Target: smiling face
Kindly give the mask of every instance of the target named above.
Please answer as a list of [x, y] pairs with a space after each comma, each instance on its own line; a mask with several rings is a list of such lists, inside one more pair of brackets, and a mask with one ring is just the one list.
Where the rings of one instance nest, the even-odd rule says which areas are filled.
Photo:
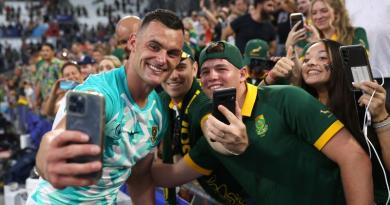
[[167, 27], [161, 23], [156, 21], [152, 21], [146, 27], [142, 29], [135, 35], [133, 34], [130, 39], [130, 46], [131, 50], [130, 61], [132, 68], [145, 83], [153, 87], [155, 87], [159, 85], [168, 78], [170, 74], [180, 61], [181, 51], [184, 39], [182, 30], [175, 30]]
[[115, 68], [115, 66], [113, 62], [111, 60], [107, 59], [103, 59], [99, 64], [99, 72], [109, 71], [110, 70]]
[[307, 14], [308, 10], [309, 12], [310, 4], [310, 0], [296, 0], [296, 3], [298, 11], [304, 14]]
[[316, 89], [320, 89], [326, 85], [330, 78], [331, 70], [329, 66], [330, 62], [330, 59], [324, 44], [320, 42], [321, 43], [316, 43], [309, 48], [306, 53], [303, 61], [302, 68], [302, 75], [303, 79], [307, 85]]
[[43, 46], [42, 46], [41, 50], [40, 54], [41, 52], [42, 59], [47, 60], [45, 61], [50, 61], [54, 56], [54, 52], [49, 46], [45, 45]]
[[178, 65], [171, 74], [168, 79], [161, 84], [163, 88], [168, 94], [172, 99], [174, 101], [178, 103], [178, 102], [182, 101], [186, 93], [190, 90], [195, 76], [196, 76], [197, 70], [197, 64], [192, 62], [191, 58], [187, 58], [187, 59], [179, 63]]
[[311, 17], [315, 26], [320, 30], [323, 31], [328, 29], [331, 28], [332, 24], [334, 20], [334, 12], [330, 5], [324, 1], [316, 1], [312, 6], [311, 13]]
[[225, 59], [209, 59], [204, 62], [201, 69], [200, 73], [200, 77], [202, 85], [203, 90], [209, 98], [212, 98], [212, 94], [215, 89], [221, 88], [234, 87], [239, 89], [241, 83], [246, 82], [246, 68], [240, 69], [237, 68]]
[[63, 77], [67, 80], [76, 81], [74, 82], [82, 83], [83, 79], [82, 75], [79, 69], [74, 65], [69, 65], [63, 68], [63, 74], [62, 72]]

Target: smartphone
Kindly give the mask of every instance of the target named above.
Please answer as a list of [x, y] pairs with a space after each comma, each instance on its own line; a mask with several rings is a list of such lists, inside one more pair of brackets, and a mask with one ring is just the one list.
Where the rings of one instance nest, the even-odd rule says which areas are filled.
[[339, 50], [344, 68], [346, 70], [347, 74], [347, 78], [350, 83], [349, 84], [350, 89], [355, 90], [357, 89], [352, 86], [352, 82], [373, 81], [373, 77], [371, 68], [366, 50], [362, 45], [349, 45], [347, 46], [341, 46]]
[[304, 28], [304, 17], [302, 13], [291, 13], [290, 16], [290, 28], [291, 28], [299, 22], [300, 22], [300, 23], [297, 28], [296, 31], [300, 30], [300, 29]]
[[214, 90], [213, 95], [213, 110], [212, 115], [218, 119], [220, 121], [226, 124], [230, 124], [226, 117], [218, 110], [218, 106], [221, 105], [225, 106], [230, 111], [235, 114], [236, 91], [236, 90], [237, 89], [232, 87], [230, 88], [223, 88]]
[[[87, 143], [95, 144], [101, 147], [103, 151], [104, 139], [105, 113], [105, 102], [104, 98], [101, 94], [90, 92], [73, 91], [69, 91], [66, 98], [66, 130], [75, 130], [83, 132], [89, 136], [91, 140]], [[77, 163], [84, 163], [94, 161], [102, 161], [102, 154], [94, 156], [81, 156], [70, 160], [70, 162]], [[83, 175], [78, 176], [82, 178], [87, 178], [100, 179], [101, 175], [101, 171]]]
[[78, 84], [79, 86], [79, 83], [74, 81], [68, 80], [63, 80], [61, 81], [60, 82], [60, 89], [65, 90], [71, 90], [77, 86]]
[[357, 114], [360, 124], [360, 128], [363, 129], [363, 124], [365, 113], [365, 108], [359, 106], [358, 99], [364, 94], [361, 90], [356, 88], [352, 86], [352, 82], [373, 81], [373, 77], [371, 68], [366, 50], [362, 45], [349, 45], [347, 46], [341, 46], [339, 50], [343, 66], [346, 73], [347, 83], [354, 97], [355, 110]]

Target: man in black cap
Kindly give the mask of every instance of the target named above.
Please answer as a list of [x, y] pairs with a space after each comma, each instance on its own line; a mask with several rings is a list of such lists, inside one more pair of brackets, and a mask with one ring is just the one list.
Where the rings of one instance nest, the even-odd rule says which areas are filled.
[[92, 57], [88, 56], [84, 56], [82, 60], [76, 63], [81, 66], [81, 72], [84, 80], [85, 79], [91, 74], [93, 74], [97, 73], [97, 69], [95, 67], [96, 62]]

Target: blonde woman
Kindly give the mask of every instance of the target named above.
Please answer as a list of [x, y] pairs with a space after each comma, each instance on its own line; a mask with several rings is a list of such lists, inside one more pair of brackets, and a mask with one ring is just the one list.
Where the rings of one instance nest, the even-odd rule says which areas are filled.
[[98, 68], [98, 73], [111, 70], [115, 68], [117, 68], [121, 66], [121, 62], [120, 61], [116, 56], [111, 55], [107, 55], [103, 57], [103, 58], [100, 62]]

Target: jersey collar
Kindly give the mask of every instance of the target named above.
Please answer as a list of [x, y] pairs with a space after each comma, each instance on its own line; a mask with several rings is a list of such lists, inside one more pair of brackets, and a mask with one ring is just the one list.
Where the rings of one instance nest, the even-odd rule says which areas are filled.
[[257, 87], [251, 84], [247, 83], [246, 82], [247, 91], [244, 103], [242, 109], [241, 114], [242, 112], [242, 116], [250, 117], [257, 97], [257, 91], [258, 91]]

